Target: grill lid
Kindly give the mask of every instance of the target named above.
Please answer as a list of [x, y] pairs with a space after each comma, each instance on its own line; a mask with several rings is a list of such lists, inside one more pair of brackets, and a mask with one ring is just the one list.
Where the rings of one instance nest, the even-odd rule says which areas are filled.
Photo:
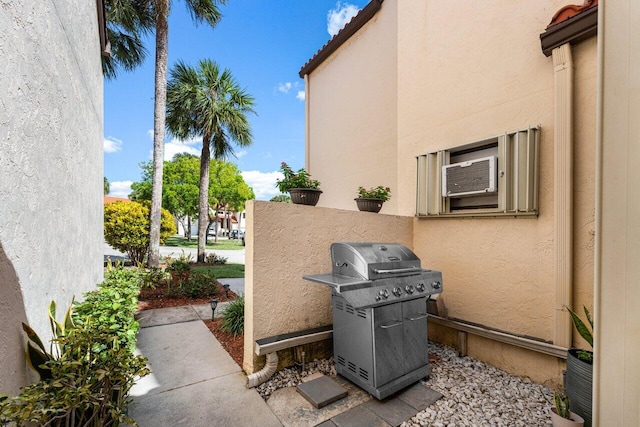
[[405, 246], [398, 244], [376, 243], [356, 242], [358, 243], [333, 243], [330, 248], [334, 274], [359, 278], [366, 280], [374, 280], [384, 278], [416, 274], [422, 271], [419, 258]]

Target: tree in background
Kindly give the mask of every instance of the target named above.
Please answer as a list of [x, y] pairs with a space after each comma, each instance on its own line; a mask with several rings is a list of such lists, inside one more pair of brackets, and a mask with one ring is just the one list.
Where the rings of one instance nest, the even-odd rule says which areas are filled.
[[104, 177], [104, 195], [106, 196], [110, 191], [110, 184], [106, 177]]
[[[198, 212], [199, 181], [200, 159], [196, 156], [184, 153], [175, 154], [173, 161], [164, 162], [163, 187], [163, 207], [171, 212], [182, 225], [185, 232], [185, 237], [190, 238], [191, 220]], [[245, 182], [238, 167], [234, 164], [222, 161], [213, 160], [210, 168], [209, 191], [209, 203], [213, 208], [237, 211], [242, 211], [246, 201], [255, 197], [252, 189]], [[151, 200], [153, 163], [149, 162], [140, 164], [142, 171], [142, 181], [133, 183], [131, 196], [131, 200]], [[210, 227], [214, 222], [216, 217], [212, 207], [212, 212], [208, 219], [207, 223]]]
[[[149, 249], [149, 202], [141, 203], [133, 201], [129, 202], [117, 202], [104, 204], [104, 233], [105, 241], [114, 248], [126, 253], [134, 264], [145, 262]], [[174, 221], [172, 216], [168, 211], [163, 209], [160, 235], [162, 243], [169, 237], [175, 234], [176, 230]]]
[[[160, 229], [162, 196], [165, 124], [167, 83], [168, 49], [168, 19], [171, 0], [154, 0], [155, 10], [156, 40], [155, 83], [154, 116], [153, 182], [151, 212], [150, 232], [151, 244], [150, 248], [149, 265], [157, 267], [159, 262]], [[196, 23], [206, 22], [214, 28], [222, 17], [216, 5], [226, 3], [226, 0], [185, 0], [188, 10]]]
[[241, 172], [235, 164], [214, 159], [210, 164], [209, 206], [211, 207], [208, 228], [213, 221], [215, 233], [213, 233], [217, 242], [219, 221], [217, 211], [224, 211], [228, 230], [231, 219], [228, 211], [239, 212], [244, 210], [246, 201], [256, 198], [252, 188], [247, 185], [242, 176]]
[[285, 194], [281, 194], [276, 196], [275, 196], [269, 200], [272, 202], [291, 203], [291, 197]]
[[155, 22], [152, 0], [105, 0], [107, 34], [110, 44], [110, 56], [102, 56], [102, 63], [103, 75], [108, 79], [116, 78], [120, 68], [130, 72], [136, 67], [144, 62], [147, 53], [142, 41], [142, 36], [148, 33], [153, 29]]
[[[180, 153], [174, 156], [173, 160], [164, 162], [162, 207], [168, 210], [181, 223], [187, 239], [191, 240], [191, 220], [198, 213], [199, 169], [200, 161], [198, 157], [190, 154]], [[152, 162], [139, 164], [142, 169], [142, 182], [132, 183], [131, 200], [151, 200], [152, 192], [152, 186], [153, 166]]]
[[231, 141], [242, 147], [250, 145], [252, 141], [250, 124], [247, 118], [247, 113], [254, 113], [254, 98], [245, 92], [235, 80], [228, 69], [221, 71], [216, 62], [206, 59], [200, 61], [197, 68], [191, 67], [182, 62], [178, 62], [171, 71], [171, 77], [167, 85], [167, 128], [172, 135], [182, 139], [197, 137], [203, 138], [200, 169], [198, 231], [198, 262], [204, 262], [209, 212], [209, 174], [211, 150], [215, 159], [222, 160], [234, 154]]

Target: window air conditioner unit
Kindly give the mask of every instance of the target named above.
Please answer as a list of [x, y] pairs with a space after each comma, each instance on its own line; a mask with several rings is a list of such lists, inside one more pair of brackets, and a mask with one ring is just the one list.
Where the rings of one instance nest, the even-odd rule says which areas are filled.
[[445, 197], [459, 197], [488, 194], [497, 192], [496, 183], [496, 162], [497, 158], [494, 156], [489, 156], [468, 161], [442, 166], [442, 195]]

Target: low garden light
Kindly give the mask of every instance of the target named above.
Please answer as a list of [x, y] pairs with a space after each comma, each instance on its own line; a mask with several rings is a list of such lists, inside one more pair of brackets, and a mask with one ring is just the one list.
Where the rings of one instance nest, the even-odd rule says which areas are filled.
[[227, 300], [228, 298], [228, 293], [230, 289], [230, 285], [228, 284], [223, 284], [223, 286], [225, 293]]
[[217, 306], [219, 301], [215, 299], [211, 299], [210, 302], [211, 307], [212, 311], [212, 320], [214, 320], [215, 310]]

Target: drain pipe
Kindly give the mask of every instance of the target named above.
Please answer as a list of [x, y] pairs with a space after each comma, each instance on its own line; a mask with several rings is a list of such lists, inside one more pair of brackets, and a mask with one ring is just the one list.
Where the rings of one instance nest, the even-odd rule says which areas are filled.
[[277, 352], [274, 352], [266, 354], [266, 363], [264, 367], [259, 371], [249, 375], [247, 378], [247, 388], [252, 388], [257, 386], [263, 383], [269, 379], [275, 372], [277, 368], [278, 364], [278, 359]]
[[555, 143], [554, 158], [554, 222], [555, 256], [554, 326], [553, 341], [555, 345], [569, 348], [572, 344], [572, 323], [564, 306], [572, 307], [573, 281], [573, 66], [572, 53], [570, 44], [566, 43], [552, 50], [554, 73], [554, 139]]

